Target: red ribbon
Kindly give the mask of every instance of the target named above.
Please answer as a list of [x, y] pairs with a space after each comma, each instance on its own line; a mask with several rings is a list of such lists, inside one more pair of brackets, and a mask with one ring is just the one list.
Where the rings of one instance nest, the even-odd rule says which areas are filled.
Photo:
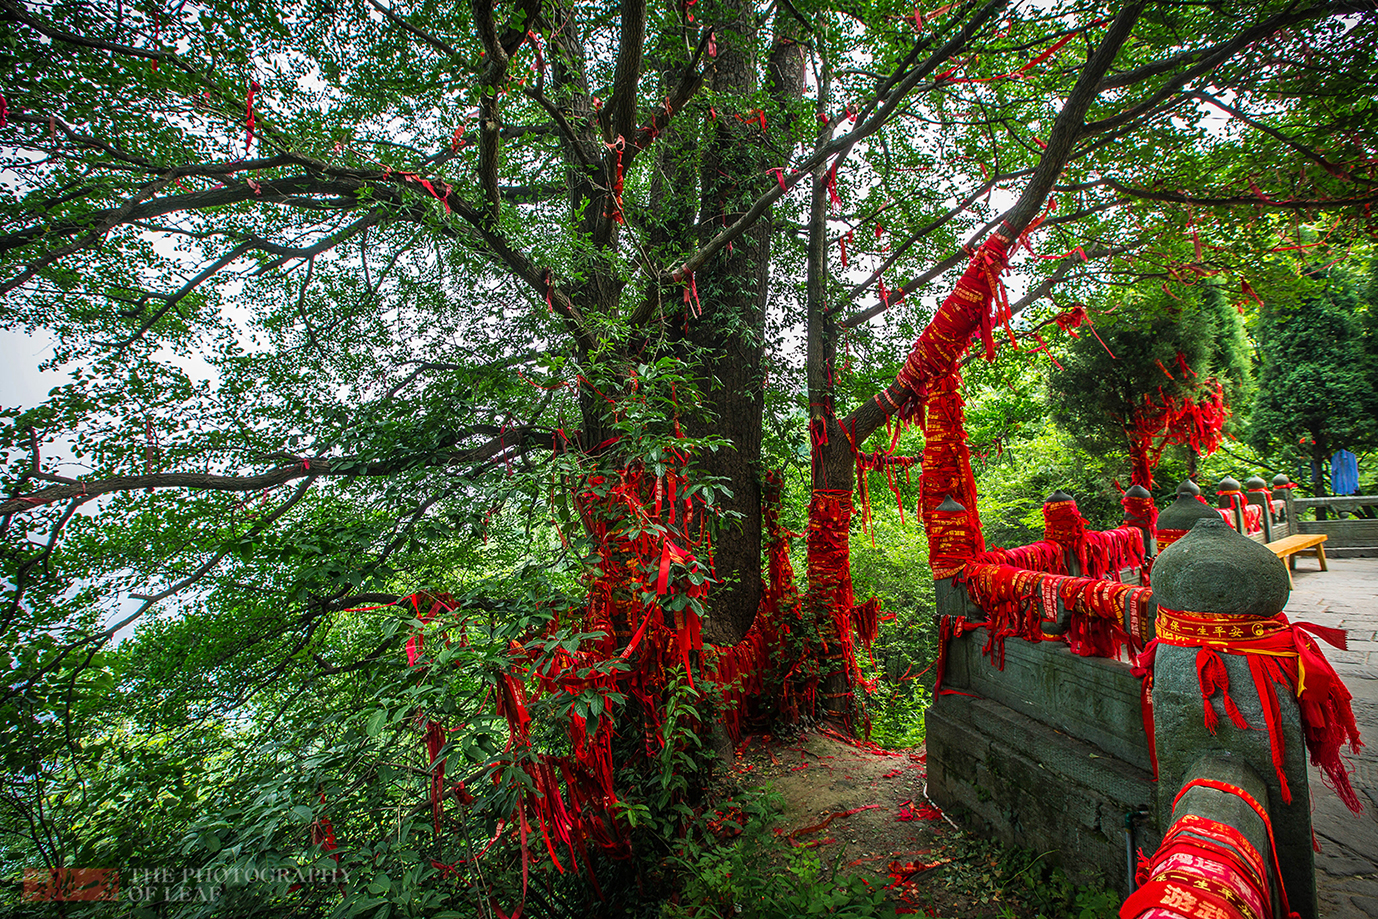
[[253, 140], [256, 121], [254, 109], [254, 95], [260, 88], [260, 84], [252, 79], [249, 83], [246, 106], [246, 143], [245, 156], [249, 154]]

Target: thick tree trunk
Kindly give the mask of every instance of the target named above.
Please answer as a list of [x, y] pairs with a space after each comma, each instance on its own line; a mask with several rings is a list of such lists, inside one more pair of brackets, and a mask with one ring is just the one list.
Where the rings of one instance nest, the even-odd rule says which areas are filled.
[[[828, 302], [827, 213], [830, 201], [826, 183], [827, 167], [820, 166], [812, 181], [807, 258], [806, 305], [807, 324], [807, 380], [809, 404], [812, 490], [806, 546], [807, 550], [808, 608], [830, 654], [822, 690], [825, 709], [832, 714], [847, 714], [848, 675], [843, 657], [843, 638], [837, 624], [851, 618], [853, 599], [850, 575], [849, 533], [851, 516], [851, 493], [855, 484], [855, 456], [852, 443], [835, 414], [834, 375], [839, 331], [835, 315]], [[818, 98], [818, 114], [825, 117], [830, 101], [830, 68], [825, 60]], [[827, 143], [830, 132], [826, 126], [819, 130], [818, 144]]]
[[[701, 457], [702, 472], [725, 479], [733, 494], [720, 496], [715, 541], [715, 573], [720, 582], [709, 594], [705, 638], [719, 644], [733, 644], [744, 636], [757, 610], [761, 595], [762, 515], [760, 454], [764, 399], [764, 316], [771, 229], [769, 219], [762, 220], [691, 279], [701, 315], [689, 317], [686, 338], [697, 364], [697, 385], [707, 417], [692, 417], [688, 426], [695, 435], [721, 435], [731, 443]], [[761, 189], [765, 161], [745, 119], [747, 98], [758, 86], [751, 49], [756, 33], [753, 5], [742, 0], [729, 0], [717, 8], [728, 20], [717, 23], [719, 40], [713, 87], [722, 97], [709, 130], [701, 174], [700, 240], [705, 242], [745, 210]]]

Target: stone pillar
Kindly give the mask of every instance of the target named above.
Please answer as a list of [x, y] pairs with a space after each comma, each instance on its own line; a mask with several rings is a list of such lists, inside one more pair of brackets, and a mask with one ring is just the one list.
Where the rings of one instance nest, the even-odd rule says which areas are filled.
[[1289, 477], [1280, 473], [1273, 478], [1272, 483], [1274, 500], [1282, 500], [1284, 504], [1283, 518], [1287, 527], [1287, 531], [1284, 535], [1295, 535], [1299, 530], [1294, 503], [1294, 493], [1295, 487], [1290, 481]]
[[[937, 616], [966, 616], [968, 621], [984, 621], [986, 614], [971, 601], [965, 587], [956, 582], [961, 570], [935, 570], [935, 595]], [[961, 529], [965, 524], [967, 517], [967, 509], [949, 495], [944, 498], [932, 515], [932, 524], [940, 537], [946, 537], [953, 542], [948, 548], [953, 548], [961, 538]], [[941, 533], [944, 528], [952, 529], [952, 533]]]
[[1259, 476], [1253, 476], [1244, 483], [1246, 491], [1247, 503], [1261, 507], [1263, 532], [1265, 543], [1273, 541], [1272, 513], [1271, 496], [1267, 483]]
[[1231, 511], [1231, 516], [1234, 520], [1234, 530], [1243, 535], [1247, 534], [1246, 524], [1241, 506], [1244, 497], [1241, 483], [1231, 477], [1227, 476], [1220, 480], [1217, 487], [1217, 506], [1222, 509], [1227, 509]]
[[1157, 554], [1156, 531], [1156, 524], [1152, 524], [1151, 517], [1149, 526], [1143, 525], [1143, 515], [1136, 515], [1138, 519], [1131, 516], [1131, 511], [1140, 508], [1151, 515], [1152, 494], [1141, 485], [1135, 484], [1125, 491], [1121, 502], [1126, 511], [1123, 526], [1136, 526], [1142, 534], [1145, 559], [1151, 559]]
[[1044, 501], [1045, 517], [1045, 540], [1057, 543], [1062, 547], [1065, 569], [1069, 575], [1082, 576], [1085, 574], [1078, 555], [1076, 543], [1069, 544], [1067, 535], [1058, 532], [1050, 525], [1048, 510], [1050, 505], [1059, 505], [1065, 502], [1070, 504], [1071, 514], [1079, 514], [1073, 497], [1058, 489], [1048, 496]]
[[[1272, 823], [1284, 885], [1293, 909], [1305, 919], [1316, 919], [1317, 909], [1306, 750], [1298, 701], [1285, 685], [1275, 685], [1283, 750], [1283, 771], [1291, 795], [1287, 804], [1273, 761], [1267, 719], [1246, 655], [1217, 651], [1228, 679], [1228, 690], [1215, 689], [1208, 702], [1219, 717], [1213, 732], [1206, 727], [1198, 662], [1199, 648], [1169, 643], [1172, 628], [1168, 609], [1221, 618], [1225, 629], [1237, 626], [1247, 634], [1248, 622], [1273, 616], [1284, 608], [1290, 591], [1286, 565], [1263, 546], [1236, 533], [1217, 515], [1197, 522], [1190, 532], [1161, 553], [1154, 566], [1154, 593], [1160, 609], [1152, 695], [1159, 774], [1159, 815], [1164, 827], [1171, 823], [1170, 803], [1204, 756], [1220, 757], [1252, 769], [1266, 787], [1266, 798], [1257, 798], [1266, 807]], [[1233, 723], [1223, 702], [1227, 691], [1248, 727], [1242, 730]]]
[[[1119, 914], [1126, 919], [1144, 919], [1151, 916], [1233, 916], [1269, 919], [1283, 915], [1272, 860], [1272, 851], [1267, 824], [1244, 796], [1256, 802], [1266, 801], [1266, 786], [1254, 770], [1239, 761], [1216, 755], [1207, 755], [1198, 760], [1187, 772], [1187, 784], [1203, 779], [1203, 783], [1186, 789], [1179, 796], [1159, 851], [1153, 854], [1144, 879], [1148, 886], [1134, 894], [1123, 906]], [[1244, 898], [1243, 890], [1252, 890], [1260, 900], [1258, 911]], [[1221, 895], [1237, 897], [1230, 910], [1214, 899]], [[1138, 889], [1137, 881], [1131, 880], [1131, 889]], [[1215, 886], [1229, 877], [1228, 885]]]
[[1157, 546], [1159, 557], [1170, 546], [1193, 528], [1198, 520], [1207, 519], [1220, 519], [1220, 514], [1198, 499], [1201, 489], [1188, 479], [1178, 486], [1176, 501], [1160, 513], [1157, 524]]

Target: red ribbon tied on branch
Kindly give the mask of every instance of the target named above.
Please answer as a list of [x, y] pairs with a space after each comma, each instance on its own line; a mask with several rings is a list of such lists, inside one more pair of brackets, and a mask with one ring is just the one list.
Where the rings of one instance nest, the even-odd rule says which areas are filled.
[[256, 122], [254, 107], [254, 97], [261, 87], [257, 81], [250, 80], [246, 103], [246, 143], [245, 156], [249, 154], [253, 141]]

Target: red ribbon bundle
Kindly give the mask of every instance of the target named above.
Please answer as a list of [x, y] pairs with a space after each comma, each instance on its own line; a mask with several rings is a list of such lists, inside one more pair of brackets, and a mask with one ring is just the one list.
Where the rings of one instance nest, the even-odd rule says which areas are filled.
[[1111, 530], [1103, 531], [1089, 531], [1085, 536], [1089, 566], [1086, 574], [1091, 577], [1119, 580], [1121, 569], [1142, 567], [1145, 561], [1145, 549], [1141, 531], [1135, 527], [1122, 527]]
[[1133, 650], [1141, 643], [1141, 635], [1125, 629], [1125, 622], [1143, 624], [1142, 607], [1151, 595], [1150, 590], [1097, 579], [1069, 578], [1059, 579], [1058, 587], [1059, 595], [1071, 616], [1066, 638], [1070, 651], [1081, 656], [1118, 658], [1121, 646]]
[[[1268, 870], [1258, 850], [1235, 827], [1189, 812], [1173, 823], [1151, 860], [1141, 858], [1137, 880], [1140, 886], [1124, 903], [1119, 914], [1122, 919], [1154, 919], [1171, 916], [1214, 917], [1221, 919], [1263, 919], [1274, 916]], [[1271, 824], [1265, 809], [1243, 789], [1211, 779], [1198, 779], [1185, 784], [1174, 802], [1174, 807], [1190, 788], [1207, 787], [1239, 797], [1262, 818], [1269, 839], [1271, 860], [1276, 871], [1278, 866]], [[1283, 889], [1283, 914], [1291, 919], [1297, 916], [1286, 903], [1286, 893]]]
[[948, 374], [956, 360], [967, 350], [973, 337], [979, 333], [988, 359], [994, 355], [993, 329], [996, 318], [989, 309], [997, 291], [1003, 290], [999, 278], [1008, 261], [1009, 241], [997, 234], [987, 239], [973, 256], [952, 294], [947, 297], [916, 342], [897, 378], [912, 393], [921, 393], [929, 381]]
[[1074, 500], [1050, 502], [1044, 505], [1045, 541], [1056, 543], [1074, 553], [1080, 565], [1083, 576], [1095, 579], [1113, 578], [1118, 581], [1120, 569], [1141, 567], [1144, 562], [1144, 544], [1140, 531], [1132, 527], [1123, 527], [1106, 531], [1088, 531]]
[[1152, 533], [1156, 533], [1156, 527], [1158, 516], [1158, 508], [1151, 497], [1134, 497], [1127, 494], [1121, 498], [1121, 504], [1124, 509], [1124, 522], [1126, 526], [1134, 526], [1148, 529]]
[[[960, 392], [960, 376], [955, 371], [931, 382], [928, 391], [924, 427], [925, 441], [920, 482], [921, 517], [929, 538], [930, 564], [937, 578], [949, 577], [958, 572], [971, 559], [985, 550], [979, 517], [976, 512], [977, 498], [964, 427], [963, 401]], [[939, 506], [949, 496], [965, 509], [960, 513], [939, 512]]]
[[[1006, 638], [1017, 637], [1029, 641], [1061, 640], [1079, 656], [1117, 657], [1121, 647], [1138, 648], [1143, 637], [1125, 630], [1124, 623], [1138, 624], [1137, 632], [1144, 631], [1143, 607], [1151, 595], [1151, 590], [1102, 580], [1029, 571], [1001, 564], [968, 564], [960, 577], [971, 599], [990, 616], [987, 622], [970, 626], [991, 630], [982, 652], [1003, 670], [1003, 643]], [[1069, 611], [1070, 623], [1065, 636], [1047, 636], [1042, 632], [1041, 623], [1058, 619], [1058, 600]]]
[[1004, 641], [1011, 636], [1035, 642], [1045, 639], [1040, 624], [1046, 619], [1056, 619], [1056, 610], [1048, 611], [1041, 605], [1042, 593], [1039, 584], [1052, 576], [1002, 565], [969, 565], [961, 577], [970, 596], [988, 616], [985, 626], [989, 632], [983, 651], [1000, 670], [1004, 669]]
[[[1125, 424], [1130, 441], [1134, 483], [1152, 489], [1152, 470], [1157, 464], [1162, 451], [1166, 445], [1190, 445], [1199, 455], [1208, 456], [1219, 448], [1224, 424], [1230, 414], [1224, 403], [1223, 387], [1219, 381], [1212, 379], [1206, 381], [1199, 394], [1176, 397], [1158, 390], [1157, 401], [1148, 393]], [[1161, 439], [1155, 448], [1154, 438]]]
[[856, 660], [852, 631], [854, 601], [849, 560], [849, 531], [852, 512], [852, 498], [850, 490], [828, 489], [814, 489], [809, 508], [809, 526], [807, 537], [809, 593], [828, 614], [833, 632], [831, 645], [824, 636], [823, 653], [838, 666], [845, 668], [850, 679], [860, 679], [860, 670]]
[[254, 97], [256, 92], [260, 90], [260, 84], [256, 81], [250, 79], [246, 102], [246, 143], [245, 156], [249, 154], [253, 142], [256, 123], [256, 118], [254, 108]]
[[1217, 687], [1223, 691], [1226, 710], [1238, 728], [1246, 727], [1230, 696], [1221, 653], [1245, 655], [1265, 717], [1273, 761], [1285, 803], [1291, 802], [1291, 793], [1283, 769], [1284, 740], [1281, 728], [1281, 712], [1273, 684], [1281, 684], [1297, 698], [1302, 718], [1304, 736], [1313, 764], [1322, 770], [1328, 783], [1353, 812], [1363, 810], [1339, 754], [1346, 743], [1356, 755], [1362, 744], [1351, 707], [1351, 695], [1311, 636], [1316, 636], [1341, 649], [1346, 648], [1345, 631], [1303, 622], [1292, 624], [1282, 612], [1268, 618], [1220, 615], [1160, 608], [1157, 621], [1158, 642], [1181, 647], [1198, 647], [1198, 677], [1206, 710], [1205, 725], [1213, 730], [1217, 719], [1208, 699]]
[[1006, 565], [1021, 569], [1063, 575], [1067, 574], [1063, 547], [1058, 543], [1045, 540], [1009, 549], [992, 548], [974, 558], [972, 563], [979, 564]]
[[1043, 510], [1045, 525], [1044, 537], [1046, 541], [1054, 542], [1074, 552], [1080, 564], [1082, 576], [1090, 576], [1085, 542], [1086, 530], [1086, 522], [1080, 514], [1075, 501], [1070, 499], [1045, 503]]

